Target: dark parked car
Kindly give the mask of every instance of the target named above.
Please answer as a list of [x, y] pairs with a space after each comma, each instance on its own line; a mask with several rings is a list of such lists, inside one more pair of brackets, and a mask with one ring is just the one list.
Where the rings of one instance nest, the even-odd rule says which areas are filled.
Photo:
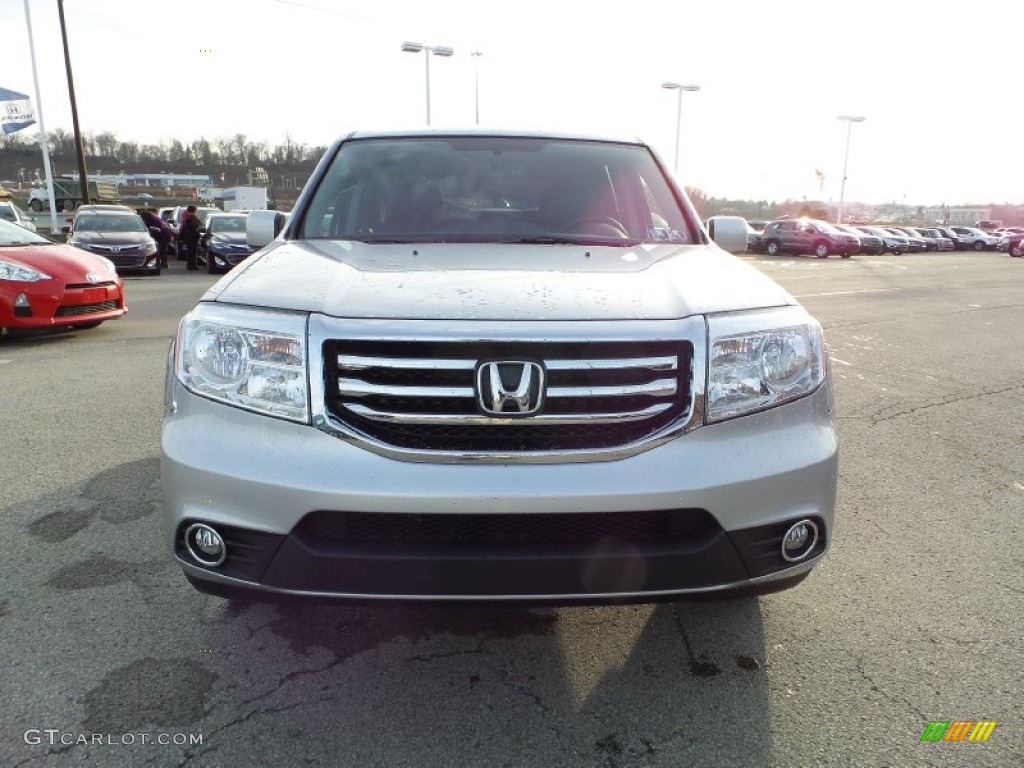
[[936, 228], [941, 235], [953, 241], [955, 250], [966, 250], [970, 248], [972, 241], [968, 238], [953, 230], [953, 228], [946, 226], [942, 226]]
[[132, 270], [145, 271], [159, 276], [161, 268], [157, 244], [139, 215], [129, 208], [115, 205], [88, 205], [79, 207], [72, 223], [69, 245], [103, 256], [113, 262], [119, 272]]
[[914, 227], [913, 230], [923, 237], [935, 242], [937, 251], [950, 251], [955, 250], [956, 246], [953, 240], [941, 234], [937, 228]]
[[206, 220], [206, 228], [200, 240], [198, 254], [200, 260], [205, 260], [209, 273], [226, 272], [252, 254], [254, 250], [246, 241], [246, 226], [248, 215], [244, 213], [215, 213], [208, 216]]
[[926, 252], [929, 248], [926, 239], [919, 236], [912, 236], [907, 232], [897, 227], [888, 226], [882, 228], [895, 235], [904, 237], [907, 240], [906, 253], [917, 253]]
[[923, 243], [925, 251], [938, 251], [938, 244], [932, 238], [926, 237], [916, 230], [916, 228], [908, 226], [898, 226], [890, 228], [898, 232], [902, 232], [906, 234], [911, 241], [917, 241], [918, 248]]
[[748, 222], [747, 225], [747, 252], [760, 253], [763, 251], [763, 226], [759, 228]]
[[1006, 234], [1001, 240], [998, 247], [1000, 251], [1008, 252], [1010, 256], [1016, 257], [1020, 257], [1024, 256], [1024, 233], [1018, 232]]
[[766, 226], [762, 235], [764, 252], [770, 255], [785, 253], [800, 254], [812, 254], [821, 259], [827, 258], [831, 254], [838, 254], [843, 258], [848, 258], [860, 249], [859, 237], [839, 230], [827, 222], [806, 218], [775, 221]]
[[838, 225], [837, 223], [836, 228], [853, 235], [857, 237], [860, 243], [860, 253], [875, 255], [880, 255], [885, 253], [886, 249], [886, 245], [880, 236], [864, 232], [850, 225]]
[[907, 236], [897, 234], [884, 228], [871, 225], [864, 225], [855, 227], [859, 230], [882, 239], [886, 250], [896, 255], [900, 255], [907, 252], [909, 247], [909, 241]]

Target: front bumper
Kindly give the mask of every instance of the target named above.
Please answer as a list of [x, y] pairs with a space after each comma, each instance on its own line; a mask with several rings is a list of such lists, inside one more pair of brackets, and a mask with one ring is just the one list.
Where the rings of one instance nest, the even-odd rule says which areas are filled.
[[[86, 324], [104, 321], [122, 317], [127, 311], [122, 288], [119, 281], [111, 280], [100, 284], [67, 286], [55, 280], [30, 283], [9, 283], [0, 288], [0, 328], [23, 329], [42, 329]], [[17, 297], [23, 293], [29, 306], [17, 306]]]
[[119, 273], [126, 271], [153, 269], [159, 267], [159, 255], [158, 248], [155, 243], [151, 245], [123, 246], [115, 248], [89, 244], [78, 244], [74, 247], [105, 257], [113, 262]]
[[[171, 377], [162, 438], [162, 464], [166, 544], [184, 571], [195, 580], [267, 593], [366, 599], [542, 601], [546, 602], [639, 601], [744, 588], [771, 591], [772, 585], [807, 572], [827, 552], [833, 531], [838, 452], [829, 382], [807, 398], [760, 413], [696, 429], [651, 449], [614, 461], [509, 464], [412, 462], [381, 455], [315, 428], [245, 412], [192, 394]], [[194, 562], [183, 545], [184, 530], [195, 521], [220, 529], [230, 552], [223, 566], [209, 569]], [[788, 525], [807, 518], [820, 529], [820, 540], [804, 561], [787, 563], [778, 548]], [[654, 517], [668, 521], [670, 535], [636, 534], [631, 524]], [[510, 525], [534, 531], [495, 541], [490, 531]], [[353, 520], [377, 533], [353, 534]], [[587, 535], [592, 523], [603, 532]], [[466, 523], [478, 532], [466, 535]]]

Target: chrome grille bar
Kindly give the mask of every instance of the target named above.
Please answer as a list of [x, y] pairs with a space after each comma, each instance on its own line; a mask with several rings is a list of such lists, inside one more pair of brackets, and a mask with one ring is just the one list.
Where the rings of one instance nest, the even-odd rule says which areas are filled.
[[375, 357], [352, 355], [338, 355], [337, 359], [339, 370], [363, 370], [373, 368], [420, 370], [473, 370], [476, 366], [476, 360], [472, 359], [461, 360], [457, 359], [379, 358]]
[[657, 371], [677, 370], [678, 366], [677, 358], [673, 356], [666, 356], [662, 357], [628, 358], [604, 359], [571, 359], [549, 360], [544, 361], [545, 368], [550, 371], [559, 371], [639, 369], [647, 369]]
[[663, 379], [646, 384], [613, 386], [553, 387], [549, 387], [547, 391], [547, 398], [619, 397], [643, 395], [659, 397], [669, 397], [675, 395], [677, 391], [677, 385], [675, 379]]
[[[471, 414], [447, 414], [401, 413], [377, 410], [360, 404], [352, 403], [345, 406], [352, 412], [362, 417], [376, 422], [411, 425], [521, 425], [525, 423], [524, 418], [508, 418]], [[606, 424], [636, 422], [655, 417], [672, 406], [668, 403], [662, 403], [637, 411], [610, 413], [570, 414], [542, 414], [528, 418], [529, 423], [549, 426], [583, 424]]]
[[378, 385], [355, 379], [339, 378], [338, 392], [342, 396], [356, 397], [385, 396], [411, 398], [474, 398], [474, 390], [470, 387], [411, 386]]

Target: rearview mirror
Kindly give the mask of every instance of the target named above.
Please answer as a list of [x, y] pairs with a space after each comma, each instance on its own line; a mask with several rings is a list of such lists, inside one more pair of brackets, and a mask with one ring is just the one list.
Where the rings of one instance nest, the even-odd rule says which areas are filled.
[[747, 223], [744, 218], [736, 216], [713, 216], [708, 219], [707, 230], [713, 241], [721, 248], [731, 253], [740, 253], [747, 250]]
[[246, 237], [248, 245], [257, 248], [262, 248], [274, 240], [281, 232], [287, 222], [287, 216], [279, 211], [260, 210], [249, 213], [246, 224]]

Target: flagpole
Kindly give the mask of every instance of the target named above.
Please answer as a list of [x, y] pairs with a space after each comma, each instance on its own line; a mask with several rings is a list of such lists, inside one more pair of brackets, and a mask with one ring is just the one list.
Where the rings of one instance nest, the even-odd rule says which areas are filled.
[[51, 214], [51, 236], [56, 236], [60, 234], [60, 228], [58, 223], [52, 173], [48, 148], [48, 142], [43, 113], [39, 84], [29, 2], [29, 0], [24, 0], [25, 13], [28, 31], [28, 35], [36, 100], [36, 110], [39, 116], [40, 138], [40, 143], [42, 151], [48, 196]]

